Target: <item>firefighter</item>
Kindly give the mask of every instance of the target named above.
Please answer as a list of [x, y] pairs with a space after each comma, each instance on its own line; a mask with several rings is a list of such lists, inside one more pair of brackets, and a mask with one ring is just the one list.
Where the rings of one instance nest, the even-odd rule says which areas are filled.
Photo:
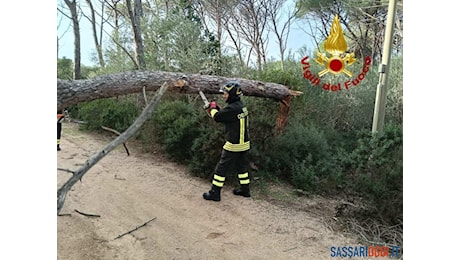
[[61, 150], [60, 146], [60, 142], [62, 129], [62, 122], [64, 119], [64, 115], [62, 110], [58, 110], [57, 113], [57, 151], [59, 151]]
[[248, 111], [241, 99], [242, 93], [240, 84], [234, 81], [230, 81], [221, 87], [220, 91], [223, 95], [223, 98], [228, 105], [222, 109], [215, 101], [211, 101], [208, 109], [208, 114], [217, 122], [225, 124], [225, 143], [222, 150], [220, 159], [214, 171], [211, 190], [203, 195], [204, 200], [221, 201], [221, 190], [224, 185], [227, 174], [237, 174], [240, 183], [240, 187], [233, 190], [233, 194], [245, 197], [251, 197], [249, 187], [250, 179], [248, 169], [248, 152], [250, 149], [250, 143], [248, 129]]

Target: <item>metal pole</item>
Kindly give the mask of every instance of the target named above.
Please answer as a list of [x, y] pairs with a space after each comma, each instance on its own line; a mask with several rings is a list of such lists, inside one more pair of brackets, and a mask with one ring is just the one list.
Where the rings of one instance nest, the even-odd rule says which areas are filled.
[[379, 67], [379, 74], [380, 72], [379, 82], [377, 86], [373, 121], [372, 130], [373, 133], [383, 131], [385, 112], [388, 79], [389, 73], [391, 51], [392, 47], [393, 39], [393, 31], [395, 20], [395, 16], [396, 0], [390, 0], [389, 5], [387, 21], [385, 34], [383, 54], [382, 58], [382, 62]]

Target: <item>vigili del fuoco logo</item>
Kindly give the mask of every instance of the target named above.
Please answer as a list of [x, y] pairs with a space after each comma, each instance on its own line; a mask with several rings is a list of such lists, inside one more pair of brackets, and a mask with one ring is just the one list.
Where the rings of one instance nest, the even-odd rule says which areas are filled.
[[318, 86], [321, 84], [321, 77], [329, 73], [333, 75], [338, 75], [342, 73], [346, 75], [351, 79], [341, 82], [335, 83], [325, 83], [321, 85], [324, 90], [335, 91], [339, 91], [344, 89], [348, 90], [352, 86], [356, 86], [364, 79], [366, 74], [369, 70], [372, 61], [369, 56], [364, 59], [364, 64], [360, 73], [355, 78], [352, 73], [348, 68], [356, 62], [356, 58], [354, 57], [354, 53], [346, 53], [347, 45], [338, 16], [336, 15], [332, 24], [329, 36], [327, 38], [324, 44], [324, 48], [327, 53], [323, 53], [318, 50], [314, 61], [324, 68], [316, 75], [310, 71], [310, 65], [308, 61], [308, 55], [301, 60], [303, 67], [303, 74], [304, 78], [310, 81], [313, 85]]

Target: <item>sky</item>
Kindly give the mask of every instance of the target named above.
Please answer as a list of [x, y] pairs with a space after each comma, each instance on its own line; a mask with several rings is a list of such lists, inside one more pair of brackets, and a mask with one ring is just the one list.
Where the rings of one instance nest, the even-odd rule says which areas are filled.
[[[71, 59], [74, 57], [74, 39], [72, 27], [69, 19], [64, 17], [58, 13], [57, 24], [57, 35], [59, 39], [58, 55], [60, 59], [64, 57]], [[94, 43], [91, 26], [89, 22], [85, 17], [80, 20], [81, 42], [81, 48], [82, 64], [89, 66], [95, 65], [95, 63], [91, 60], [94, 55], [95, 51]], [[286, 56], [290, 48], [292, 52], [295, 52], [303, 46], [307, 46], [307, 48], [314, 49], [315, 47], [311, 39], [299, 26], [299, 24], [294, 24], [291, 29], [287, 43], [287, 48], [285, 54]], [[273, 35], [269, 35], [269, 40], [267, 58], [279, 59], [280, 55], [279, 54], [278, 46]], [[80, 3], [83, 5], [86, 3], [82, 2]]]
[[[454, 36], [451, 30], [458, 22], [457, 8], [445, 8], [453, 5], [449, 2], [440, 0], [435, 4], [431, 1], [404, 1], [405, 21], [404, 48], [404, 242], [404, 253], [407, 259], [456, 259], [460, 229], [458, 222], [457, 207], [460, 194], [459, 183], [458, 148], [460, 144], [460, 135], [458, 99], [460, 93], [457, 80], [459, 54], [455, 48], [449, 49]], [[0, 15], [0, 27], [3, 34], [0, 51], [2, 62], [2, 87], [0, 107], [3, 125], [1, 132], [3, 137], [2, 146], [0, 202], [2, 206], [2, 234], [4, 239], [0, 253], [0, 259], [56, 259], [56, 173], [56, 131], [54, 114], [56, 110], [56, 4], [52, 1], [26, 1], [27, 8], [22, 8], [14, 16]], [[17, 1], [5, 1], [2, 5], [3, 10], [18, 10]]]
[[[96, 65], [91, 59], [95, 52], [94, 41], [92, 37], [91, 29], [88, 24], [89, 23], [85, 22], [81, 24], [81, 46], [82, 64], [89, 66]], [[313, 44], [306, 33], [299, 29], [295, 27], [291, 29], [291, 31], [288, 40], [287, 50], [291, 49], [294, 53], [296, 51], [305, 45], [310, 49], [315, 49]], [[74, 55], [74, 39], [71, 27], [66, 33], [62, 32], [59, 42], [59, 50], [58, 48], [59, 58], [67, 57], [65, 58], [73, 59]], [[269, 42], [268, 49], [268, 53], [267, 57], [270, 58], [279, 59], [279, 52], [277, 43], [273, 40]], [[275, 39], [272, 36], [271, 39]], [[287, 54], [287, 51], [284, 53]]]

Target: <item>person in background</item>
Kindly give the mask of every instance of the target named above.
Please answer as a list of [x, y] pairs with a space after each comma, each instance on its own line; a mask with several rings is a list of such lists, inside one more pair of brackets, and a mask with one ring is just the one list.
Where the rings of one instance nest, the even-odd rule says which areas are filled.
[[204, 200], [221, 201], [221, 190], [224, 185], [226, 176], [230, 173], [232, 174], [236, 173], [241, 187], [233, 190], [233, 194], [245, 197], [251, 197], [249, 187], [250, 179], [248, 169], [248, 152], [250, 149], [250, 143], [248, 129], [248, 111], [241, 99], [242, 93], [240, 84], [232, 80], [221, 87], [220, 92], [223, 93], [223, 98], [228, 105], [222, 109], [215, 101], [210, 102], [208, 109], [208, 114], [217, 122], [225, 124], [225, 143], [222, 150], [221, 157], [214, 171], [211, 190], [203, 195]]
[[57, 113], [57, 151], [59, 151], [61, 150], [60, 145], [61, 138], [62, 126], [62, 122], [64, 119], [64, 115], [62, 110], [58, 110]]

